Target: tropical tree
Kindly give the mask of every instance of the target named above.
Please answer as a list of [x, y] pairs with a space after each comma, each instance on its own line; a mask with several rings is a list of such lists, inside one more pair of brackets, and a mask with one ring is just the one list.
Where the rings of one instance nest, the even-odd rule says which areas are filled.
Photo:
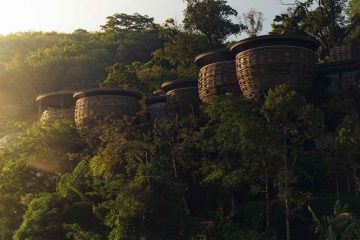
[[57, 122], [47, 125], [35, 124], [25, 130], [20, 135], [9, 140], [0, 150], [0, 217], [4, 231], [0, 231], [0, 236], [5, 239], [9, 239], [12, 235], [14, 230], [18, 228], [22, 220], [22, 216], [27, 209], [29, 202], [40, 195], [44, 192], [53, 192], [60, 174], [73, 169], [79, 159], [78, 154], [85, 147], [77, 136], [75, 129], [69, 122]]
[[[349, 12], [350, 20], [353, 22], [359, 21], [360, 17], [360, 1], [358, 0], [350, 0], [349, 7]], [[351, 32], [350, 37], [350, 41], [359, 44], [360, 42], [360, 24], [356, 24], [355, 26], [354, 24], [354, 30]]]
[[154, 23], [154, 18], [152, 18], [146, 15], [141, 15], [138, 13], [131, 15], [123, 13], [117, 13], [112, 16], [108, 16], [106, 24], [101, 26], [102, 30], [107, 31], [120, 33], [133, 32], [145, 31], [150, 30], [154, 30], [156, 25]]
[[324, 126], [322, 112], [314, 107], [314, 105], [307, 103], [306, 99], [287, 87], [285, 84], [277, 86], [273, 89], [269, 90], [262, 108], [262, 112], [275, 136], [278, 136], [275, 141], [277, 141], [277, 150], [281, 157], [281, 163], [279, 166], [279, 186], [284, 189], [280, 189], [280, 197], [285, 205], [286, 227], [286, 232], [287, 240], [290, 240], [291, 236], [290, 219], [292, 202], [294, 190], [291, 186], [296, 180], [295, 173], [295, 169], [297, 161], [301, 161], [300, 159], [305, 150], [304, 145], [307, 140], [313, 139], [320, 134]]
[[107, 69], [109, 70], [108, 71], [108, 75], [106, 79], [100, 84], [100, 87], [112, 87], [119, 88], [127, 90], [142, 91], [146, 90], [146, 86], [145, 83], [141, 82], [137, 76], [136, 72], [140, 66], [142, 64], [138, 63], [134, 63], [131, 65], [127, 65], [119, 63], [118, 63]]
[[240, 19], [241, 23], [242, 26], [246, 34], [250, 37], [255, 37], [259, 34], [258, 33], [262, 31], [263, 27], [264, 16], [263, 13], [260, 12], [255, 10], [256, 9], [251, 9], [249, 12], [242, 14], [242, 18]]
[[345, 156], [345, 162], [343, 159], [342, 164], [349, 168], [352, 176], [355, 181], [356, 195], [357, 195], [360, 185], [360, 177], [359, 173], [360, 165], [359, 157], [360, 151], [360, 138], [359, 140], [360, 133], [360, 129], [358, 125], [360, 122], [359, 116], [357, 114], [353, 114], [345, 117], [342, 122], [337, 129], [335, 143], [336, 141], [336, 146], [337, 154], [341, 156], [342, 160]]
[[277, 33], [293, 33], [308, 34], [316, 38], [320, 42], [322, 51], [322, 57], [329, 55], [330, 48], [340, 45], [345, 41], [360, 23], [360, 18], [355, 17], [350, 21], [348, 21], [346, 13], [347, 13], [347, 8], [348, 0], [317, 0], [303, 1], [295, 0], [290, 6], [287, 13], [276, 16], [274, 20], [273, 31]]
[[228, 36], [239, 33], [241, 29], [240, 25], [232, 22], [231, 19], [232, 16], [237, 16], [237, 11], [228, 5], [226, 0], [185, 0], [187, 5], [184, 14], [184, 19], [183, 21], [185, 29], [203, 34], [207, 38], [210, 50], [211, 49], [218, 47], [226, 40]]
[[99, 199], [101, 199], [101, 191], [94, 191], [95, 187], [101, 184], [95, 184], [96, 179], [93, 177], [89, 162], [85, 160], [80, 163], [73, 172], [63, 176], [58, 184], [56, 192], [42, 194], [35, 198], [29, 203], [28, 208], [23, 217], [23, 221], [18, 229], [15, 233], [13, 238], [14, 240], [27, 239], [35, 239], [44, 240], [49, 238], [53, 239], [90, 240], [102, 240], [106, 234], [108, 229], [101, 222], [95, 213], [94, 206], [98, 204]]
[[205, 36], [199, 33], [188, 32], [181, 26], [172, 19], [167, 19], [160, 29], [161, 36], [166, 42], [163, 48], [159, 48], [152, 53], [153, 57], [151, 61], [154, 64], [164, 69], [168, 70], [169, 77], [171, 76], [175, 78], [186, 78], [197, 77], [198, 73], [198, 69], [194, 63], [194, 59], [196, 55], [208, 50], [207, 40]]
[[102, 143], [98, 153], [90, 160], [94, 175], [103, 178], [106, 184], [101, 188], [104, 194], [104, 201], [100, 203], [97, 212], [99, 212], [103, 223], [110, 228], [108, 239], [137, 239], [141, 238], [160, 239], [176, 238], [189, 239], [189, 219], [186, 202], [184, 200], [185, 187], [180, 180], [182, 170], [181, 159], [173, 159], [172, 148], [163, 146], [164, 140], [159, 139], [158, 135], [146, 131], [136, 124], [123, 121], [118, 121], [108, 126], [101, 137]]
[[320, 240], [338, 240], [336, 239], [346, 240], [357, 239], [360, 235], [360, 220], [352, 213], [348, 211], [348, 204], [344, 204], [339, 200], [337, 200], [334, 206], [333, 210], [332, 215], [327, 216], [323, 216], [322, 219], [319, 218], [310, 206], [307, 207], [312, 216], [313, 220], [315, 224], [315, 233], [318, 234]]
[[232, 214], [237, 210], [237, 204], [234, 198], [234, 194], [240, 185], [246, 183], [250, 185], [259, 192], [265, 193], [266, 208], [265, 226], [267, 231], [270, 227], [270, 190], [272, 182], [275, 182], [276, 162], [274, 161], [277, 157], [275, 151], [272, 151], [274, 142], [272, 140], [272, 133], [268, 131], [266, 122], [262, 117], [260, 113], [258, 104], [251, 103], [241, 98], [227, 97], [217, 99], [208, 106], [205, 111], [209, 117], [210, 122], [209, 127], [214, 133], [213, 137], [204, 142], [204, 151], [209, 153], [217, 158], [209, 158], [202, 167], [205, 174], [205, 182], [212, 183], [220, 182], [222, 186], [232, 193]]

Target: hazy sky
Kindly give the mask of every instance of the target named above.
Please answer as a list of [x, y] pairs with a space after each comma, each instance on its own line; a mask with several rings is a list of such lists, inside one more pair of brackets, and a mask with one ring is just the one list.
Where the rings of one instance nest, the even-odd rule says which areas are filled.
[[[168, 18], [174, 18], [181, 22], [184, 5], [183, 0], [0, 0], [0, 34], [7, 34], [12, 32], [25, 31], [47, 31], [70, 32], [76, 29], [81, 28], [91, 31], [97, 31], [106, 21], [106, 17], [118, 13], [123, 13], [132, 14], [136, 12], [154, 17], [156, 22], [161, 23]], [[228, 4], [238, 11], [240, 14], [254, 8], [264, 13], [266, 20], [264, 26], [264, 34], [270, 30], [270, 25], [275, 15], [280, 13], [286, 9], [285, 7], [280, 4], [280, 0], [228, 0]]]

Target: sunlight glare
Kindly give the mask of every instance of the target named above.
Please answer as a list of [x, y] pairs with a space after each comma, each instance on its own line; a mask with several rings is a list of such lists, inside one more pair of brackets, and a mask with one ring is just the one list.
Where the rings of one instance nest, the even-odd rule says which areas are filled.
[[70, 12], [72, 16], [77, 15], [73, 13], [80, 10], [74, 8], [69, 11], [65, 11], [65, 7], [62, 3], [62, 1], [44, 0], [9, 0], [5, 1], [1, 1], [0, 8], [0, 34], [12, 33], [22, 31], [51, 31], [56, 29], [58, 31], [66, 31], [66, 28], [69, 22], [74, 21], [70, 18], [65, 15]]
[[15, 32], [19, 31], [30, 30], [36, 26], [38, 22], [37, 12], [33, 10], [32, 1], [22, 1], [14, 0], [12, 1], [2, 1], [0, 5], [0, 34], [5, 34], [11, 32]]

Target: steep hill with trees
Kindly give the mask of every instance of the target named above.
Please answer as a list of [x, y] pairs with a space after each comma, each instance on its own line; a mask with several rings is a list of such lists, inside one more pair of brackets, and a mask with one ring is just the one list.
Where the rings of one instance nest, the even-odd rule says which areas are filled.
[[[317, 106], [308, 98], [282, 85], [270, 90], [263, 101], [251, 102], [239, 97], [229, 96], [217, 97], [211, 104], [201, 106], [189, 115], [172, 117], [152, 124], [145, 122], [141, 111], [136, 117], [120, 119], [100, 124], [97, 129], [98, 141], [90, 145], [77, 134], [75, 126], [66, 120], [43, 125], [36, 121], [35, 95], [50, 91], [96, 87], [117, 87], [149, 94], [166, 80], [197, 76], [198, 70], [194, 63], [194, 56], [215, 47], [227, 46], [227, 36], [246, 30], [250, 36], [256, 35], [261, 27], [261, 14], [253, 10], [244, 16], [248, 21], [242, 23], [232, 20], [238, 13], [223, 0], [186, 0], [185, 21], [181, 25], [172, 19], [158, 25], [150, 16], [119, 14], [110, 15], [98, 33], [79, 29], [70, 34], [37, 32], [19, 33], [0, 37], [0, 136], [13, 131], [21, 132], [0, 146], [0, 239], [33, 240], [162, 240], [166, 239], [195, 240], [215, 239], [219, 240], [330, 239], [360, 239], [360, 208], [358, 192], [360, 184], [359, 141], [360, 119], [357, 107], [359, 90], [351, 85], [352, 94], [343, 99], [335, 99], [324, 107]], [[275, 18], [274, 31], [281, 33], [295, 32], [313, 35], [321, 42], [324, 62], [330, 48], [341, 41], [359, 42], [359, 0], [351, 0], [349, 11], [345, 11], [348, 1], [330, 1], [296, 1], [289, 11]], [[336, 121], [331, 121], [331, 116], [337, 116]], [[199, 20], [198, 12], [205, 14]], [[324, 23], [317, 26], [316, 21]]]

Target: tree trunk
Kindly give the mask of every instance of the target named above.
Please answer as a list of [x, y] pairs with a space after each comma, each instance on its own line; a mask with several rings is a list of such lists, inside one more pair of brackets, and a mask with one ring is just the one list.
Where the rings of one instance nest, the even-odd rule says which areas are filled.
[[349, 175], [347, 175], [347, 192], [350, 193], [351, 192], [350, 179]]
[[290, 208], [288, 199], [286, 197], [285, 201], [286, 213], [286, 232], [287, 240], [290, 240], [291, 239], [290, 235], [291, 237], [290, 232], [291, 234], [290, 229]]
[[263, 154], [262, 147], [260, 147], [260, 157], [262, 158], [263, 164], [265, 171], [265, 188], [266, 206], [266, 229], [267, 231], [270, 227], [270, 204], [269, 187], [269, 170], [267, 164], [268, 163], [264, 160], [265, 158]]
[[339, 197], [339, 184], [338, 177], [336, 174], [336, 195], [338, 199]]
[[[177, 166], [175, 157], [172, 153], [172, 168], [173, 166], [174, 176], [176, 180], [178, 178], [177, 171]], [[175, 144], [174, 144], [175, 142], [174, 137], [171, 137], [171, 148], [173, 148]], [[177, 115], [175, 120], [176, 122], [177, 120]]]
[[236, 206], [234, 193], [232, 190], [231, 199], [231, 205], [232, 207], [231, 214], [229, 215], [234, 216], [236, 211]]
[[176, 179], [178, 178], [177, 170], [177, 166], [175, 157], [173, 155], [172, 159], [172, 163], [175, 180]]
[[358, 168], [359, 170], [358, 166], [356, 166], [352, 167], [352, 169], [353, 177], [355, 181], [355, 194], [357, 200], [358, 197], [358, 188], [360, 184], [360, 179], [357, 174]]
[[265, 186], [266, 202], [266, 229], [267, 231], [270, 227], [270, 205], [269, 188], [269, 182], [267, 170], [266, 169], [265, 180]]
[[287, 143], [286, 139], [287, 133], [285, 125], [284, 124], [283, 131], [283, 150], [284, 170], [284, 188], [285, 208], [286, 228], [286, 239], [289, 240], [291, 239], [291, 234], [290, 229], [291, 231], [290, 224], [290, 209], [289, 202], [288, 176], [288, 170], [287, 151]]
[[355, 183], [355, 198], [358, 199], [358, 185], [359, 184]]

